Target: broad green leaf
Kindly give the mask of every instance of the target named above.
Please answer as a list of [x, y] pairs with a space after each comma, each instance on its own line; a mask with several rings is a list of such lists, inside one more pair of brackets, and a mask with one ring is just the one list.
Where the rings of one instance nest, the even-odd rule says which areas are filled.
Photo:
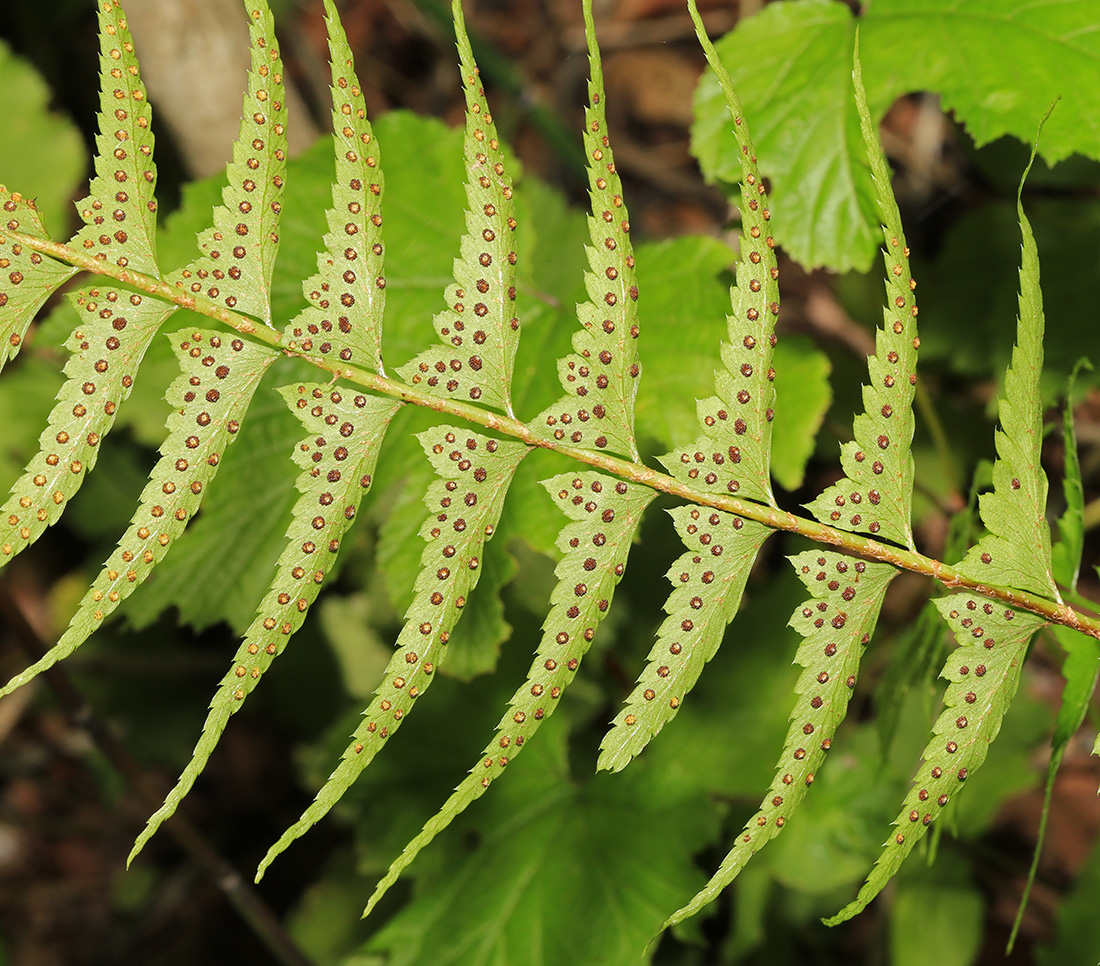
[[517, 225], [511, 177], [506, 173], [505, 160], [466, 33], [460, 0], [453, 0], [453, 10], [467, 110], [464, 146], [467, 203], [466, 232], [461, 239], [461, 254], [453, 263], [454, 283], [446, 288], [447, 309], [432, 320], [442, 346], [428, 349], [398, 370], [403, 378], [440, 396], [483, 403], [512, 414], [511, 382], [520, 326], [514, 310], [517, 255], [513, 235]]
[[90, 186], [89, 195], [77, 204], [77, 210], [85, 225], [68, 243], [70, 247], [125, 268], [158, 276], [155, 242], [157, 205], [153, 192], [157, 174], [153, 159], [154, 138], [150, 125], [151, 113], [134, 48], [134, 43], [119, 0], [101, 0], [97, 3], [100, 41], [100, 94], [99, 131], [96, 141], [95, 175]]
[[711, 880], [693, 899], [666, 919], [666, 928], [685, 920], [713, 901], [723, 889], [732, 882], [754, 854], [777, 835], [800, 804], [830, 748], [835, 731], [843, 719], [856, 682], [860, 658], [874, 630], [887, 588], [897, 571], [888, 565], [854, 560], [831, 551], [820, 552], [811, 550], [789, 558], [812, 597], [797, 608], [789, 623], [805, 638], [794, 659], [803, 669], [795, 688], [797, 700], [775, 776], [757, 814], [747, 823]]
[[591, 245], [586, 246], [590, 271], [584, 274], [589, 300], [576, 307], [582, 329], [572, 336], [573, 353], [558, 360], [557, 369], [565, 395], [531, 422], [533, 430], [570, 445], [621, 454], [635, 460], [639, 459], [634, 430], [634, 411], [641, 370], [637, 345], [639, 332], [634, 251], [629, 235], [629, 215], [623, 201], [621, 180], [617, 172], [607, 130], [603, 76], [590, 0], [584, 3], [585, 29], [591, 77], [589, 84], [590, 103], [585, 112], [584, 147], [588, 161], [589, 191], [592, 207], [588, 222]]
[[655, 491], [591, 472], [559, 475], [543, 483], [561, 510], [573, 521], [562, 529], [556, 544], [563, 555], [554, 572], [558, 580], [553, 592], [541, 640], [524, 684], [515, 692], [491, 742], [485, 748], [481, 759], [438, 812], [392, 864], [372, 896], [365, 911], [367, 915], [424, 847], [487, 789], [515, 759], [546, 718], [553, 714], [566, 687], [571, 683], [614, 596], [614, 591], [625, 570], [626, 560], [644, 509], [656, 495]]
[[312, 804], [268, 852], [260, 864], [257, 877], [261, 877], [272, 859], [325, 815], [399, 727], [415, 701], [431, 684], [446, 656], [451, 634], [479, 580], [484, 543], [493, 535], [512, 476], [528, 450], [524, 445], [487, 438], [471, 431], [444, 425], [417, 435], [438, 479], [431, 484], [423, 500], [429, 513], [419, 532], [425, 543], [415, 593], [387, 671], [339, 764]]
[[1033, 615], [1013, 611], [989, 600], [964, 593], [938, 599], [934, 602], [954, 634], [958, 645], [940, 674], [950, 682], [944, 696], [944, 709], [933, 727], [931, 739], [923, 754], [923, 762], [895, 822], [898, 831], [891, 835], [856, 899], [826, 922], [832, 926], [857, 914], [879, 893], [951, 799], [961, 791], [970, 775], [984, 763], [989, 746], [1000, 730], [1001, 721], [1018, 688], [1023, 661], [1030, 640], [1044, 622]]
[[[877, 122], [896, 98], [915, 89], [937, 92], [944, 109], [953, 113], [980, 146], [1006, 134], [1030, 142], [1036, 121], [1058, 95], [1065, 99], [1044, 136], [1043, 155], [1051, 164], [1075, 152], [1100, 158], [1100, 88], [1094, 81], [1100, 66], [1100, 41], [1091, 0], [874, 0], [859, 19], [872, 119]], [[876, 232], [872, 186], [858, 159], [862, 156], [856, 117], [847, 98], [855, 24], [849, 5], [833, 0], [796, 0], [772, 5], [742, 23], [716, 45], [754, 121], [764, 174], [772, 181], [772, 208], [778, 221], [777, 241], [802, 265], [866, 269], [871, 263]], [[736, 149], [724, 126], [722, 97], [713, 80], [705, 78], [697, 94], [692, 146], [708, 179], [731, 183], [738, 178]]]
[[81, 323], [66, 343], [72, 354], [65, 367], [66, 380], [39, 440], [39, 452], [30, 460], [0, 512], [0, 562], [6, 562], [35, 541], [51, 525], [55, 523], [97, 460], [100, 441], [111, 429], [117, 409], [127, 396], [142, 358], [159, 326], [176, 310], [174, 305], [151, 297], [112, 288], [86, 288], [71, 297], [81, 312]]
[[788, 491], [798, 490], [804, 483], [806, 466], [814, 451], [814, 443], [832, 399], [829, 377], [831, 370], [829, 358], [808, 339], [799, 337], [785, 337], [776, 348], [773, 360], [775, 371], [776, 415], [772, 425], [771, 475], [778, 484]]
[[39, 238], [46, 238], [46, 232], [34, 203], [0, 185], [0, 203], [4, 212], [0, 235], [0, 359], [0, 368], [19, 352], [28, 329], [40, 307], [58, 287], [75, 273], [75, 269], [27, 248], [21, 241], [3, 232], [5, 228]]
[[27, 199], [33, 199], [46, 224], [58, 238], [66, 232], [72, 211], [71, 200], [85, 171], [85, 151], [79, 131], [71, 121], [49, 109], [51, 94], [45, 82], [29, 63], [14, 54], [7, 43], [0, 41], [0, 185], [7, 185]]
[[806, 507], [821, 521], [843, 530], [868, 533], [913, 548], [911, 517], [914, 465], [911, 449], [914, 426], [912, 404], [915, 392], [918, 338], [916, 321], [915, 284], [909, 269], [910, 249], [906, 243], [897, 206], [891, 188], [890, 175], [866, 101], [857, 46], [853, 81], [865, 155], [869, 162], [885, 244], [883, 249], [887, 299], [881, 327], [876, 331], [876, 352], [868, 358], [869, 382], [863, 388], [864, 413], [856, 415], [853, 426], [854, 439], [841, 447], [841, 464], [846, 477], [829, 487]]
[[347, 39], [332, 0], [326, 0], [326, 13], [333, 75], [331, 89], [336, 173], [332, 188], [332, 203], [326, 214], [328, 226], [324, 251], [317, 256], [317, 274], [303, 282], [303, 294], [311, 304], [292, 321], [285, 332], [288, 347], [309, 354], [338, 357], [342, 361], [382, 371], [382, 326], [386, 281], [383, 275], [381, 200], [384, 182], [379, 157]]
[[983, 895], [972, 881], [969, 869], [962, 859], [952, 854], [937, 856], [936, 864], [918, 870], [915, 875], [899, 877], [898, 886], [889, 911], [891, 966], [927, 966], [930, 950], [935, 950], [936, 966], [973, 966], [982, 947], [985, 904]]
[[674, 588], [665, 605], [667, 616], [659, 628], [644, 670], [601, 743], [598, 769], [621, 771], [676, 714], [704, 667], [712, 659], [740, 605], [747, 578], [763, 542], [773, 532], [763, 525], [717, 510], [694, 506], [681, 506], [670, 511], [683, 544], [689, 549], [674, 562], [667, 575]]
[[971, 549], [956, 569], [966, 576], [988, 583], [1018, 587], [1060, 600], [1054, 581], [1049, 527], [1046, 520], [1047, 479], [1041, 465], [1043, 415], [1039, 381], [1043, 363], [1043, 336], [1045, 324], [1040, 286], [1038, 255], [1034, 237], [1022, 207], [1022, 189], [1028, 173], [1025, 169], [1018, 195], [1017, 210], [1023, 239], [1017, 336], [998, 409], [1000, 427], [995, 436], [998, 457], [993, 468], [993, 492], [981, 495], [979, 504], [982, 520], [989, 532]]
[[[259, 381], [276, 354], [259, 345], [216, 332], [186, 330], [170, 337], [181, 371], [167, 394], [174, 407], [168, 422], [168, 434], [161, 448], [161, 458], [153, 469], [129, 527], [84, 596], [63, 637], [49, 652], [0, 690], [0, 696], [20, 686], [77, 649], [151, 573], [169, 551], [197, 511], [227, 447], [233, 441]], [[166, 314], [165, 304], [148, 298], [152, 320]], [[126, 321], [120, 312], [114, 320]]]
[[172, 276], [174, 283], [185, 292], [209, 299], [232, 310], [252, 315], [269, 327], [272, 323], [270, 300], [271, 279], [280, 240], [279, 227], [286, 162], [286, 113], [283, 72], [272, 16], [265, 0], [251, 0], [249, 7], [249, 27], [251, 42], [251, 62], [240, 130], [227, 171], [228, 183], [222, 193], [222, 204], [213, 209], [213, 225], [198, 234], [200, 257]]
[[163, 822], [172, 815], [204, 768], [232, 714], [236, 713], [293, 634], [299, 629], [335, 561], [342, 537], [354, 519], [362, 497], [369, 488], [382, 439], [399, 402], [316, 384], [302, 384], [282, 388], [281, 395], [308, 432], [292, 453], [299, 470], [297, 485], [300, 494], [271, 585], [211, 703], [210, 711], [190, 762], [160, 808], [148, 819], [127, 860], [131, 862]]

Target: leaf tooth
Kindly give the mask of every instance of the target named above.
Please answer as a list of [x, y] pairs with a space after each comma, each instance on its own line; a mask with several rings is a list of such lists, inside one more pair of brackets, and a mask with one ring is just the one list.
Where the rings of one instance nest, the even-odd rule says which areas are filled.
[[132, 37], [119, 0], [102, 0], [97, 4], [100, 42], [100, 93], [99, 132], [96, 139], [95, 173], [88, 196], [77, 204], [77, 210], [85, 225], [69, 242], [69, 246], [128, 269], [159, 276], [155, 253], [156, 203], [154, 196], [156, 169], [153, 160], [154, 140], [150, 124], [151, 111], [139, 70]]
[[300, 384], [279, 390], [309, 434], [294, 449], [293, 458], [301, 471], [295, 484], [300, 492], [287, 533], [288, 543], [277, 563], [272, 583], [210, 705], [210, 711], [191, 759], [176, 784], [135, 842], [127, 862], [131, 862], [163, 822], [172, 815], [201, 773], [228, 723], [302, 624], [336, 558], [342, 536], [353, 522], [361, 499], [369, 489], [384, 433], [401, 403], [318, 384]]
[[862, 388], [865, 412], [854, 417], [853, 440], [841, 446], [841, 463], [846, 477], [831, 486], [806, 506], [821, 521], [842, 530], [867, 533], [912, 548], [911, 507], [914, 473], [911, 445], [914, 428], [912, 404], [915, 393], [918, 339], [915, 285], [909, 270], [909, 253], [891, 186], [890, 174], [866, 103], [857, 46], [853, 77], [861, 130], [873, 180], [885, 244], [883, 251], [887, 298], [882, 325], [876, 333], [876, 353], [868, 359], [869, 382]]
[[940, 675], [950, 681], [944, 695], [944, 709], [935, 723], [916, 778], [894, 823], [899, 830], [891, 835], [856, 899], [825, 923], [833, 925], [855, 916], [879, 893], [943, 809], [984, 761], [989, 747], [999, 731], [1006, 710], [1016, 692], [1029, 641], [1044, 622], [1038, 618], [965, 593], [936, 599], [934, 603], [954, 634], [958, 647], [949, 657]]
[[318, 273], [303, 283], [303, 293], [310, 304], [285, 329], [288, 348], [370, 368], [382, 374], [382, 326], [385, 298], [381, 206], [384, 184], [378, 147], [367, 115], [364, 95], [355, 72], [351, 50], [332, 0], [325, 0], [332, 72], [333, 137], [336, 171], [332, 189], [332, 205], [327, 212], [328, 232], [324, 238], [325, 249], [317, 254]]
[[0, 369], [21, 350], [26, 333], [37, 312], [50, 295], [78, 270], [30, 249], [6, 230], [44, 239], [48, 237], [34, 202], [0, 184], [0, 207], [4, 208], [0, 221]]
[[133, 378], [157, 329], [177, 307], [147, 295], [93, 286], [70, 295], [80, 314], [81, 323], [65, 343], [72, 353], [64, 369], [66, 380], [39, 440], [39, 451], [28, 463], [20, 479], [14, 485], [0, 513], [0, 566], [30, 545], [58, 519], [96, 461], [101, 442], [113, 426], [118, 407], [129, 396]]
[[390, 867], [369, 900], [364, 915], [368, 914], [418, 854], [508, 768], [543, 722], [558, 708], [560, 696], [573, 679], [613, 599], [614, 591], [625, 570], [627, 557], [643, 512], [655, 496], [655, 491], [592, 472], [565, 473], [542, 482], [559, 507], [573, 521], [564, 526], [556, 542], [564, 555], [554, 571], [558, 579], [537, 651], [523, 685], [515, 691], [492, 739], [471, 772]]
[[336, 768], [299, 820], [272, 846], [260, 864], [256, 878], [260, 878], [273, 859], [328, 812], [398, 728], [418, 698], [431, 684], [447, 655], [447, 643], [480, 576], [484, 544], [495, 531], [511, 479], [528, 450], [521, 444], [498, 441], [461, 428], [444, 425], [417, 435], [439, 479], [430, 484], [424, 501], [429, 513], [419, 533], [427, 544], [421, 556], [421, 568], [395, 651], [361, 723]]
[[682, 507], [670, 511], [687, 552], [679, 557], [667, 575], [674, 588], [665, 606], [667, 616], [658, 630], [657, 639], [647, 659], [647, 665], [602, 742], [598, 768], [618, 771], [625, 767], [675, 715], [706, 664], [719, 649], [726, 627], [738, 611], [749, 572], [763, 543], [772, 531], [763, 525], [724, 512], [703, 507]]
[[756, 852], [778, 835], [805, 796], [825, 758], [837, 728], [844, 717], [856, 680], [860, 659], [873, 632], [887, 587], [897, 571], [888, 565], [854, 560], [833, 552], [810, 550], [789, 558], [812, 597], [796, 609], [789, 623], [805, 638], [794, 659], [804, 669], [796, 685], [796, 702], [775, 777], [757, 812], [736, 837], [733, 846], [707, 885], [687, 904], [667, 919], [665, 929], [691, 916], [711, 902], [736, 877]]
[[269, 296], [272, 274], [279, 245], [279, 227], [287, 153], [285, 96], [282, 66], [271, 13], [265, 0], [249, 0], [249, 26], [251, 41], [251, 62], [240, 130], [227, 171], [228, 185], [222, 190], [223, 205], [213, 208], [213, 225], [197, 235], [200, 257], [173, 275], [172, 281], [185, 292], [211, 300], [230, 309], [254, 316], [270, 327], [271, 315]]
[[591, 243], [586, 249], [590, 270], [584, 275], [589, 301], [576, 305], [581, 328], [572, 337], [573, 352], [557, 361], [558, 374], [565, 394], [530, 423], [536, 431], [573, 446], [621, 454], [635, 460], [639, 459], [634, 432], [634, 413], [641, 372], [637, 341], [640, 330], [637, 306], [638, 290], [628, 213], [607, 130], [602, 70], [590, 0], [585, 0], [584, 11], [591, 77], [589, 84], [589, 103], [585, 113], [584, 144], [587, 159], [591, 210], [588, 220]]
[[517, 225], [511, 178], [507, 171], [505, 156], [485, 96], [466, 32], [460, 0], [453, 0], [453, 13], [467, 108], [464, 147], [467, 198], [466, 231], [460, 242], [460, 256], [454, 260], [453, 275], [455, 283], [446, 289], [447, 309], [434, 317], [433, 323], [442, 346], [432, 346], [398, 370], [403, 379], [442, 397], [458, 399], [498, 408], [512, 416], [511, 382], [521, 326], [515, 314], [516, 274], [515, 229]]

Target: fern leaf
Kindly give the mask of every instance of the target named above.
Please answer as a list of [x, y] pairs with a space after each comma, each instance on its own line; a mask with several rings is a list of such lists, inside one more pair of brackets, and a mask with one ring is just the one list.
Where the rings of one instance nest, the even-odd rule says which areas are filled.
[[466, 32], [460, 0], [453, 0], [453, 13], [467, 108], [464, 144], [467, 201], [466, 228], [452, 272], [456, 283], [445, 290], [449, 308], [435, 316], [433, 322], [443, 347], [429, 348], [398, 370], [403, 379], [443, 397], [473, 401], [496, 407], [512, 415], [511, 381], [520, 327], [514, 311], [516, 277], [513, 233], [516, 226], [512, 184], [505, 166], [505, 158], [485, 97]]
[[999, 731], [1004, 714], [1016, 692], [1028, 643], [1044, 622], [1033, 615], [1016, 612], [982, 598], [960, 593], [933, 601], [955, 635], [958, 645], [940, 674], [950, 682], [944, 696], [944, 709], [935, 724], [918, 775], [894, 824], [899, 830], [892, 835], [856, 899], [825, 923], [834, 925], [858, 914], [885, 885], [934, 820], [985, 759], [988, 747]]
[[98, 457], [99, 445], [113, 425], [119, 405], [129, 396], [134, 376], [157, 329], [177, 307], [146, 295], [113, 289], [87, 288], [71, 296], [81, 316], [81, 323], [65, 343], [73, 353], [65, 367], [66, 380], [39, 440], [39, 452], [30, 460], [0, 512], [0, 566], [34, 542], [51, 525], [59, 519], [69, 499], [75, 494]]
[[1018, 587], [1061, 600], [1054, 581], [1050, 531], [1045, 515], [1048, 483], [1041, 466], [1042, 406], [1039, 381], [1043, 363], [1044, 318], [1037, 247], [1022, 205], [1023, 185], [1034, 159], [1034, 151], [1019, 185], [1017, 208], [1022, 240], [1017, 337], [999, 405], [1000, 429], [996, 431], [995, 440], [998, 457], [993, 468], [993, 491], [979, 496], [980, 515], [989, 533], [972, 548], [957, 568], [963, 575], [988, 583]]
[[673, 475], [699, 489], [712, 493], [733, 494], [775, 505], [770, 478], [770, 460], [775, 396], [772, 360], [776, 340], [774, 328], [779, 309], [778, 269], [768, 224], [770, 216], [765, 188], [758, 168], [754, 148], [737, 93], [704, 28], [695, 3], [688, 3], [701, 45], [723, 89], [739, 147], [742, 176], [740, 207], [743, 231], [736, 269], [736, 284], [730, 288], [731, 312], [727, 317], [728, 342], [721, 344], [722, 367], [714, 372], [716, 395], [696, 402], [698, 417], [703, 433], [688, 446], [660, 458]]
[[528, 450], [523, 445], [498, 441], [464, 429], [444, 425], [417, 435], [439, 479], [430, 484], [424, 502], [430, 512], [419, 533], [426, 543], [411, 603], [393, 655], [375, 695], [338, 766], [299, 820], [273, 845], [259, 865], [257, 880], [276, 856], [328, 812], [396, 730], [413, 707], [414, 701], [428, 688], [446, 657], [449, 638], [479, 577], [484, 543], [493, 535], [512, 476]]
[[627, 556], [643, 512], [655, 496], [655, 491], [591, 472], [561, 474], [542, 483], [571, 521], [560, 532], [556, 545], [564, 553], [555, 570], [558, 581], [552, 594], [541, 641], [524, 684], [515, 692], [492, 740], [486, 747], [478, 763], [441, 808], [394, 861], [369, 900], [364, 915], [368, 914], [419, 853], [499, 777], [558, 705], [565, 688], [571, 683], [613, 598], [614, 591], [625, 570]]
[[251, 44], [251, 62], [240, 130], [227, 171], [228, 184], [222, 191], [223, 204], [213, 209], [213, 226], [197, 235], [201, 256], [173, 276], [177, 287], [272, 325], [269, 296], [272, 273], [279, 244], [278, 230], [286, 160], [286, 113], [281, 62], [271, 13], [265, 0], [250, 0], [248, 9]]
[[192, 757], [172, 791], [138, 837], [127, 861], [132, 861], [163, 822], [172, 815], [206, 765], [227, 724], [302, 623], [336, 557], [342, 537], [354, 519], [360, 501], [369, 488], [384, 434], [400, 403], [315, 384], [301, 384], [279, 390], [309, 433], [294, 450], [294, 461], [301, 471], [296, 482], [300, 494], [287, 535], [288, 543], [277, 564], [275, 576], [215, 696]]
[[659, 628], [656, 641], [648, 657], [646, 667], [603, 740], [597, 768], [615, 771], [623, 769], [677, 712], [689, 690], [694, 686], [705, 664], [712, 659], [722, 641], [725, 629], [739, 608], [748, 574], [764, 541], [773, 532], [761, 524], [705, 507], [683, 506], [670, 511], [687, 552], [679, 557], [667, 574], [674, 588], [664, 607], [668, 615]]
[[573, 446], [617, 453], [639, 460], [634, 431], [634, 411], [641, 370], [637, 346], [639, 323], [636, 301], [638, 294], [628, 216], [606, 126], [603, 77], [590, 0], [583, 5], [591, 78], [589, 82], [590, 104], [585, 113], [584, 145], [588, 163], [589, 187], [592, 209], [588, 221], [591, 243], [586, 249], [590, 271], [584, 275], [589, 300], [576, 306], [582, 329], [572, 336], [572, 353], [558, 360], [558, 374], [565, 394], [530, 423], [533, 429]]
[[883, 324], [876, 333], [876, 352], [868, 358], [869, 382], [862, 388], [865, 412], [854, 417], [854, 439], [841, 446], [841, 463], [845, 476], [806, 506], [821, 521], [842, 530], [869, 533], [913, 549], [911, 518], [914, 465], [910, 448], [914, 426], [912, 403], [915, 394], [917, 346], [915, 285], [908, 268], [909, 253], [891, 186], [891, 178], [866, 101], [859, 60], [857, 39], [853, 81], [863, 140], [870, 167], [885, 241], [883, 252], [886, 275], [887, 304], [884, 308]]
[[803, 669], [796, 685], [797, 700], [775, 777], [757, 813], [745, 826], [713, 877], [699, 893], [665, 922], [665, 929], [697, 913], [734, 880], [752, 856], [780, 832], [789, 818], [798, 807], [823, 762], [837, 728], [844, 717], [856, 680], [860, 659], [873, 632], [888, 585], [897, 571], [888, 565], [854, 560], [836, 553], [810, 550], [789, 558], [812, 596], [795, 611], [789, 624], [805, 637], [794, 659]]
[[[131, 524], [80, 604], [61, 640], [33, 665], [12, 679], [0, 692], [0, 696], [13, 691], [76, 650], [143, 581], [166, 554], [197, 511], [227, 445], [233, 441], [259, 380], [277, 354], [259, 345], [215, 332], [186, 330], [170, 337], [182, 372], [168, 389], [167, 398], [174, 409], [168, 420], [168, 434]], [[165, 312], [162, 302], [154, 311]]]
[[370, 368], [382, 374], [382, 323], [385, 299], [381, 229], [381, 201], [384, 184], [378, 148], [367, 117], [364, 97], [355, 72], [350, 47], [332, 0], [325, 0], [332, 70], [332, 114], [336, 169], [331, 205], [326, 214], [328, 226], [324, 251], [317, 255], [318, 273], [303, 283], [303, 292], [310, 304], [290, 323], [285, 333], [287, 348]]
[[46, 230], [34, 203], [0, 185], [0, 204], [4, 213], [0, 222], [0, 369], [21, 350], [26, 333], [38, 310], [54, 291], [76, 272], [75, 268], [65, 265], [28, 248], [4, 230], [15, 231], [38, 238], [47, 238]]
[[134, 49], [134, 44], [119, 0], [101, 0], [98, 6], [100, 44], [100, 97], [99, 132], [96, 141], [95, 173], [88, 196], [76, 205], [85, 226], [69, 241], [69, 246], [124, 268], [158, 276], [155, 251], [156, 203], [153, 193], [157, 173], [153, 161], [154, 139], [150, 125], [151, 112]]

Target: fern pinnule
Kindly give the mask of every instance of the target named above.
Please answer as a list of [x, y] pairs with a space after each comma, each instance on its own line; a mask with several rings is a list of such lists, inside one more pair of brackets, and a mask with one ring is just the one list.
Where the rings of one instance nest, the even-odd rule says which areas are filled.
[[119, 0], [98, 0], [100, 46], [100, 108], [96, 144], [95, 171], [88, 196], [76, 204], [77, 210], [85, 225], [68, 243], [71, 247], [130, 270], [153, 275], [159, 274], [156, 257], [156, 202], [154, 196], [156, 170], [153, 159], [154, 140], [151, 125], [151, 110], [141, 77], [132, 36]]
[[[0, 276], [0, 369], [21, 350], [27, 332], [38, 311], [53, 292], [76, 273], [77, 269], [27, 248], [20, 239], [8, 233], [17, 231], [21, 234], [43, 239], [48, 237], [40, 215], [33, 201], [0, 185], [0, 206], [4, 210], [0, 222], [0, 256], [4, 263], [4, 271]], [[5, 548], [1, 556], [6, 558], [12, 552]]]
[[676, 560], [666, 575], [674, 587], [665, 605], [666, 617], [660, 626], [644, 670], [601, 743], [597, 768], [619, 772], [676, 715], [686, 696], [722, 642], [725, 630], [737, 613], [748, 576], [762, 544], [773, 531], [762, 524], [707, 507], [681, 506], [669, 511], [687, 551]]
[[1061, 601], [1054, 579], [1050, 531], [1046, 518], [1047, 480], [1041, 464], [1043, 420], [1040, 380], [1043, 363], [1044, 318], [1037, 246], [1022, 204], [1022, 189], [1035, 157], [1035, 148], [1021, 179], [1017, 197], [1017, 211], [1022, 239], [1017, 336], [998, 409], [999, 428], [994, 435], [998, 457], [993, 467], [993, 491], [979, 496], [979, 512], [988, 532], [956, 567], [960, 573], [983, 582], [1023, 588]]
[[637, 307], [638, 290], [632, 242], [629, 235], [629, 217], [607, 130], [603, 75], [590, 0], [583, 2], [590, 71], [589, 104], [585, 111], [584, 148], [588, 162], [589, 194], [592, 206], [588, 221], [591, 244], [585, 247], [590, 269], [584, 276], [589, 300], [576, 306], [581, 329], [572, 338], [573, 352], [558, 360], [558, 374], [565, 394], [528, 424], [535, 432], [578, 447], [620, 454], [639, 461], [634, 429], [635, 404], [641, 373], [637, 341], [640, 330]]
[[466, 228], [453, 269], [455, 284], [446, 288], [447, 309], [437, 314], [433, 321], [441, 345], [428, 348], [398, 370], [403, 379], [438, 396], [495, 407], [512, 416], [511, 383], [521, 326], [515, 314], [516, 281], [514, 232], [517, 225], [511, 178], [506, 169], [506, 159], [487, 103], [466, 31], [460, 0], [453, 0], [452, 6], [467, 109], [464, 145], [467, 199]]
[[1002, 719], [1018, 687], [1024, 658], [1031, 638], [1044, 622], [1035, 615], [1014, 611], [988, 599], [958, 593], [933, 602], [953, 631], [958, 646], [948, 659], [940, 675], [950, 681], [944, 696], [944, 708], [935, 724], [914, 783], [894, 823], [896, 828], [855, 900], [826, 922], [832, 926], [859, 913], [883, 888], [918, 841], [978, 767], [984, 762], [989, 746], [1000, 730]]
[[59, 518], [97, 460], [100, 444], [113, 425], [119, 407], [130, 394], [132, 383], [141, 361], [159, 327], [177, 307], [147, 295], [106, 287], [91, 287], [71, 295], [81, 320], [65, 344], [72, 353], [64, 369], [66, 379], [39, 440], [39, 451], [31, 458], [0, 512], [0, 562], [6, 562], [34, 542]]
[[232, 714], [236, 712], [302, 624], [334, 563], [344, 534], [351, 525], [360, 502], [369, 489], [385, 431], [400, 402], [317, 384], [300, 384], [279, 390], [308, 433], [294, 449], [293, 460], [300, 470], [296, 483], [299, 493], [287, 533], [288, 542], [277, 563], [274, 577], [210, 706], [210, 711], [191, 759], [176, 784], [135, 842], [128, 861], [132, 861], [163, 821], [172, 815], [204, 768]]
[[213, 209], [213, 225], [197, 235], [201, 255], [186, 267], [172, 274], [169, 279], [183, 291], [261, 320], [266, 327], [271, 325], [270, 293], [272, 273], [279, 246], [279, 227], [286, 166], [286, 114], [283, 72], [272, 16], [266, 0], [248, 0], [251, 62], [240, 130], [233, 147], [233, 157], [225, 172], [229, 183], [222, 191], [223, 204]]
[[336, 172], [332, 187], [332, 205], [326, 213], [328, 232], [324, 237], [325, 248], [317, 257], [318, 273], [303, 283], [303, 292], [310, 305], [294, 318], [284, 333], [287, 349], [341, 360], [350, 365], [364, 366], [385, 375], [382, 362], [382, 327], [385, 299], [381, 205], [384, 183], [378, 147], [366, 112], [365, 99], [357, 77], [347, 38], [332, 0], [325, 0], [332, 78], [331, 84], [333, 135]]
[[892, 193], [890, 173], [865, 99], [857, 39], [853, 75], [855, 95], [865, 149], [870, 166], [885, 243], [883, 254], [886, 271], [887, 297], [882, 326], [876, 332], [876, 353], [868, 358], [869, 382], [863, 388], [864, 413], [856, 415], [853, 426], [854, 439], [841, 446], [841, 463], [845, 476], [806, 506], [820, 521], [838, 529], [869, 534], [913, 548], [911, 517], [914, 465], [910, 447], [914, 429], [912, 404], [915, 393], [918, 338], [916, 319], [915, 284], [909, 271], [909, 254], [895, 198]]
[[398, 728], [418, 698], [429, 686], [446, 658], [448, 641], [480, 576], [484, 544], [494, 533], [512, 476], [529, 449], [520, 443], [498, 441], [457, 427], [442, 425], [417, 435], [437, 476], [423, 499], [429, 512], [419, 534], [426, 541], [411, 603], [393, 655], [362, 722], [337, 767], [300, 819], [273, 845], [259, 865], [257, 879], [277, 855], [327, 813]]
[[626, 561], [643, 512], [655, 496], [655, 491], [593, 472], [564, 473], [542, 483], [570, 521], [563, 528], [555, 544], [564, 553], [555, 570], [558, 581], [552, 593], [540, 643], [524, 683], [515, 692], [492, 740], [471, 772], [390, 867], [369, 900], [364, 915], [368, 914], [418, 854], [502, 774], [546, 719], [552, 715], [594, 639], [597, 628], [609, 610], [616, 587], [625, 572]]
[[699, 893], [665, 922], [665, 929], [691, 916], [711, 902], [737, 876], [755, 853], [778, 835], [805, 796], [830, 747], [837, 728], [844, 717], [855, 685], [860, 660], [875, 627], [888, 585], [898, 571], [889, 565], [853, 559], [830, 551], [809, 550], [788, 559], [812, 596], [795, 610], [789, 624], [805, 638], [794, 659], [803, 669], [795, 688], [797, 699], [775, 777], [756, 815], [748, 821], [713, 877]]

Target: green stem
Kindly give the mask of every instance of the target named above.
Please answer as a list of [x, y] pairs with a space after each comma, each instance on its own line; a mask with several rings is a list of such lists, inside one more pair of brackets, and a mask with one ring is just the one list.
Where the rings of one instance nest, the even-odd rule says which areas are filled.
[[59, 243], [9, 230], [7, 234], [33, 249], [96, 274], [103, 275], [216, 320], [333, 375], [375, 392], [464, 420], [511, 437], [532, 446], [551, 450], [619, 477], [699, 504], [711, 507], [847, 551], [856, 556], [887, 563], [899, 568], [931, 577], [949, 588], [962, 589], [1002, 602], [1079, 631], [1100, 640], [1100, 619], [1084, 615], [1070, 605], [1059, 603], [1020, 590], [988, 584], [965, 577], [949, 565], [916, 552], [839, 530], [777, 508], [728, 496], [699, 491], [670, 476], [636, 462], [593, 451], [575, 448], [540, 436], [520, 420], [472, 405], [435, 396], [424, 390], [357, 367], [342, 366], [335, 362], [284, 348], [279, 332], [249, 317], [228, 310], [207, 299], [197, 297], [159, 279], [100, 261]]

